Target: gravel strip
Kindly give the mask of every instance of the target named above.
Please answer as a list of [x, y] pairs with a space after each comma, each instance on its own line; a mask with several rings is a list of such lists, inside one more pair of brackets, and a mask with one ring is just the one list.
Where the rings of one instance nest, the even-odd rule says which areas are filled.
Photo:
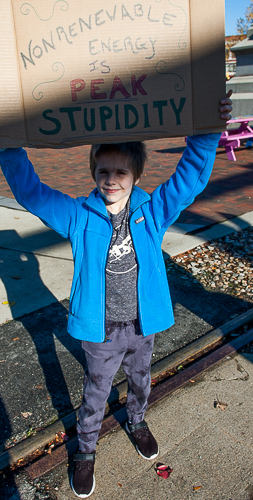
[[173, 266], [180, 266], [185, 272], [185, 278], [194, 276], [196, 282], [198, 282], [208, 290], [217, 289], [219, 292], [228, 293], [247, 300], [253, 302], [253, 227], [247, 229], [196, 247], [195, 249], [171, 258], [167, 265], [168, 272], [173, 272]]
[[[167, 274], [172, 274], [177, 273], [180, 268], [179, 278], [184, 280], [186, 286], [194, 282], [207, 290], [231, 295], [247, 301], [253, 306], [253, 228], [251, 227], [246, 229], [196, 247], [192, 250], [174, 257], [166, 261]], [[253, 352], [253, 343], [251, 343], [244, 352]]]

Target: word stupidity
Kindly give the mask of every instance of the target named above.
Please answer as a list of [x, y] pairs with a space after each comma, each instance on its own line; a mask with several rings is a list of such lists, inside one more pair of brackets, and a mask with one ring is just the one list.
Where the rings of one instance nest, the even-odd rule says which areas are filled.
[[120, 130], [127, 131], [134, 129], [139, 125], [144, 129], [150, 128], [154, 130], [158, 127], [163, 127], [168, 118], [171, 120], [170, 113], [174, 114], [176, 125], [181, 125], [181, 113], [185, 105], [186, 99], [181, 97], [179, 103], [176, 103], [174, 98], [143, 103], [137, 107], [129, 103], [125, 104], [121, 103], [113, 104], [109, 101], [108, 105], [104, 105], [93, 107], [71, 106], [62, 107], [57, 110], [47, 109], [43, 111], [42, 116], [47, 124], [47, 128], [39, 128], [40, 133], [48, 136], [59, 134], [63, 125], [66, 132], [73, 133], [77, 131], [81, 134], [88, 132], [92, 132], [99, 135], [103, 132], [113, 133]]

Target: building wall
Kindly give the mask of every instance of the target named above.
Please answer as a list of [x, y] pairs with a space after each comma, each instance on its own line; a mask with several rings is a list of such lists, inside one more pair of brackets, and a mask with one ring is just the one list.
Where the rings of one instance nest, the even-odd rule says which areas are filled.
[[226, 79], [227, 81], [235, 75], [236, 71], [236, 59], [235, 55], [231, 52], [231, 47], [232, 47], [247, 37], [246, 35], [235, 35], [231, 36], [226, 36], [225, 39], [225, 45], [226, 65]]

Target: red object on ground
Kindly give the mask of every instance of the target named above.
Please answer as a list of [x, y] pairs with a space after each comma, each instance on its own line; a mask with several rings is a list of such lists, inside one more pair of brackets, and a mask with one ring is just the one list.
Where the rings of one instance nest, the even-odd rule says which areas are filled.
[[167, 479], [173, 471], [173, 469], [172, 469], [168, 466], [162, 464], [158, 466], [157, 466], [156, 470], [157, 474], [165, 479]]

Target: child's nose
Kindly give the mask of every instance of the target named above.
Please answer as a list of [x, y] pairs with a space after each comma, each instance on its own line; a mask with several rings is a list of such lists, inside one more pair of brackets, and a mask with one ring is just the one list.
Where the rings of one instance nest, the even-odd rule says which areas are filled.
[[114, 184], [116, 182], [114, 173], [111, 173], [110, 175], [109, 173], [106, 181], [108, 184]]

